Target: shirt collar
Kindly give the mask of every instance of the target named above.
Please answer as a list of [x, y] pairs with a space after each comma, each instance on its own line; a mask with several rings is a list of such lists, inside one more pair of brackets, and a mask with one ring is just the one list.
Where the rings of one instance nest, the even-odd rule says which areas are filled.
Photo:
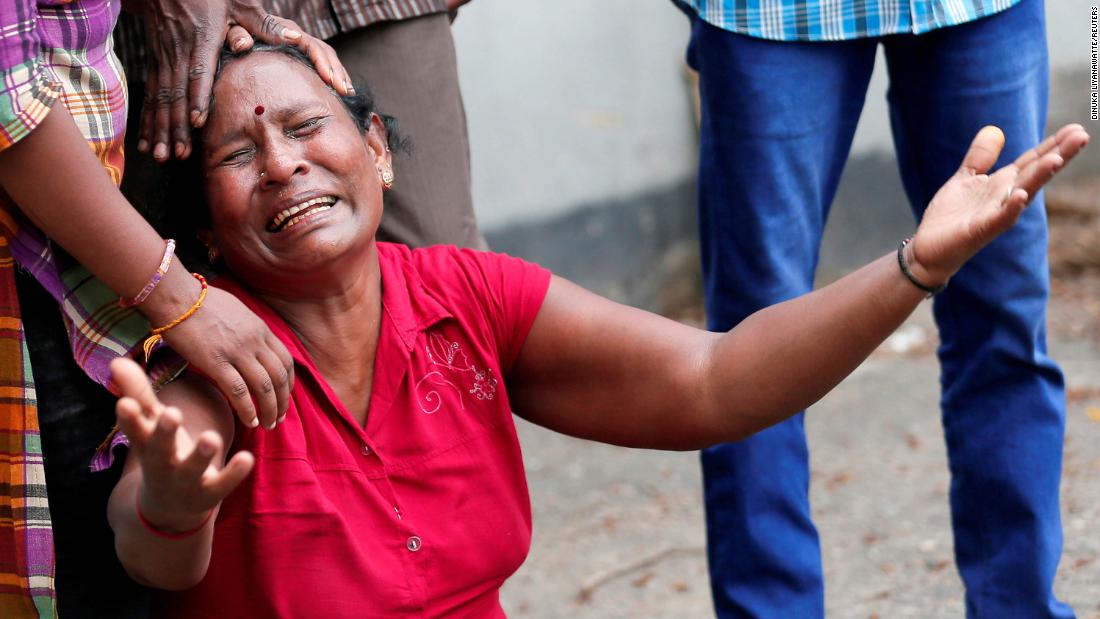
[[416, 343], [418, 333], [452, 316], [425, 287], [421, 278], [412, 261], [412, 251], [404, 245], [379, 242], [377, 251], [382, 281], [382, 307], [407, 349], [411, 351]]
[[[383, 329], [389, 321], [407, 351], [411, 351], [416, 345], [418, 333], [452, 316], [425, 287], [413, 263], [411, 250], [405, 246], [391, 243], [377, 243], [377, 253], [381, 276], [383, 320]], [[230, 275], [218, 277], [215, 285], [233, 294], [268, 324], [274, 334], [281, 339], [298, 362], [309, 365], [308, 354], [297, 336], [286, 322], [271, 307], [249, 292]]]

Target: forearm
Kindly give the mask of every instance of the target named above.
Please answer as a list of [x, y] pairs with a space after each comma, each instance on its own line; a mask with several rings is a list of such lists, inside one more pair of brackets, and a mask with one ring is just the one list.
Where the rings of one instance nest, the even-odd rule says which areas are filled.
[[[168, 539], [154, 534], [140, 521], [136, 508], [141, 480], [140, 470], [124, 474], [112, 493], [108, 507], [108, 520], [114, 532], [116, 553], [127, 572], [136, 582], [155, 588], [169, 590], [183, 590], [197, 585], [205, 575], [209, 564], [216, 513], [204, 521], [200, 530], [184, 539]], [[197, 524], [181, 522], [180, 529], [193, 528]], [[198, 514], [191, 519], [203, 517]]]
[[[508, 378], [512, 408], [529, 420], [570, 435], [634, 447], [690, 449], [737, 440], [780, 421], [815, 402], [853, 371], [918, 305], [926, 294], [904, 276], [893, 253], [821, 290], [755, 313], [728, 334], [709, 333], [610, 302], [555, 277]], [[905, 255], [912, 277], [931, 289], [943, 283], [979, 250], [1012, 225], [1028, 201], [1061, 166], [1078, 152], [1089, 139], [1081, 127], [1072, 125], [991, 176], [985, 175], [1003, 146], [1003, 136], [993, 127], [980, 131], [959, 170], [933, 198]]]
[[901, 274], [895, 254], [890, 254], [828, 286], [804, 296], [758, 311], [714, 343], [708, 361], [705, 381], [707, 416], [716, 417], [723, 433], [713, 438], [717, 442], [736, 440], [783, 420], [817, 401], [849, 375], [909, 315], [926, 295]]
[[[57, 103], [42, 123], [28, 136], [0, 154], [0, 184], [23, 213], [52, 239], [120, 296], [132, 296], [141, 290], [159, 264], [165, 248], [164, 241], [121, 194], [92, 152], [65, 107]], [[173, 316], [181, 305], [187, 308], [197, 293], [197, 286], [177, 261], [143, 309], [152, 319]], [[63, 176], [62, 182], [47, 180], [52, 175]]]

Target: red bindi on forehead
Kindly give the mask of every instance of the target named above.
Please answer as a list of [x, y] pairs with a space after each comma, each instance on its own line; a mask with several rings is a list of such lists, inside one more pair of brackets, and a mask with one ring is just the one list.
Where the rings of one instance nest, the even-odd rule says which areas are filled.
[[261, 105], [257, 105], [254, 110], [255, 115], [259, 116], [263, 114], [265, 110], [265, 108]]

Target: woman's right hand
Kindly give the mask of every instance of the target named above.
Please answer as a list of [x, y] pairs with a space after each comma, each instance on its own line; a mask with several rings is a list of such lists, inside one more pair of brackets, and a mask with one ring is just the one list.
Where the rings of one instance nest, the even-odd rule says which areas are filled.
[[121, 358], [113, 361], [111, 367], [113, 378], [122, 395], [116, 405], [118, 424], [130, 442], [130, 458], [137, 458], [142, 472], [142, 480], [137, 499], [141, 514], [150, 525], [169, 533], [193, 530], [207, 520], [210, 513], [250, 473], [255, 459], [249, 452], [238, 452], [222, 467], [220, 462], [225, 443], [215, 430], [207, 430], [194, 437], [183, 427], [183, 418], [178, 408], [167, 407], [157, 398], [144, 371], [130, 359]]
[[963, 264], [983, 247], [1014, 224], [1033, 196], [1088, 143], [1089, 137], [1081, 125], [1072, 124], [1065, 127], [993, 174], [986, 174], [995, 163], [1004, 145], [1005, 139], [1000, 129], [990, 126], [983, 128], [974, 139], [958, 171], [941, 187], [928, 206], [912, 242], [906, 248], [909, 265], [917, 279], [930, 286], [938, 286], [944, 283], [961, 268]]

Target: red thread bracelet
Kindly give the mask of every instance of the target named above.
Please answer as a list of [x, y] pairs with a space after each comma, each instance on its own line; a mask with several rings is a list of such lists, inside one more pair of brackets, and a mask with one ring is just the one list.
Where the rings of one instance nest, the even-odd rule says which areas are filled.
[[209, 521], [215, 510], [211, 509], [201, 523], [196, 527], [190, 530], [181, 532], [167, 532], [159, 529], [147, 520], [141, 510], [140, 503], [140, 498], [135, 498], [135, 508], [139, 521], [148, 532], [163, 539], [178, 540], [187, 538], [202, 530]]

